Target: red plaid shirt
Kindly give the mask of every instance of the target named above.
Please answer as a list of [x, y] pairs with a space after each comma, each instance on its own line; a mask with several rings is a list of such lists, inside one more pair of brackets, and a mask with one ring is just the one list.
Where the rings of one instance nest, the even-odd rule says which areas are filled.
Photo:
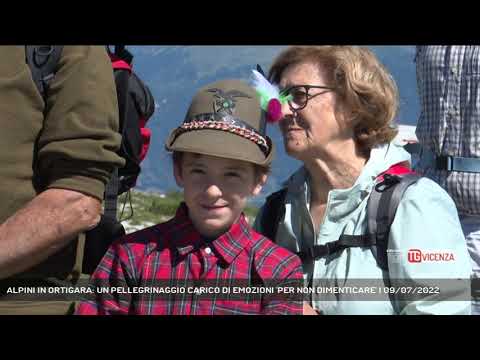
[[[122, 285], [150, 288], [155, 284], [170, 284], [174, 288], [179, 284], [192, 283], [204, 286], [219, 284], [244, 284], [258, 286], [268, 284], [272, 281], [279, 287], [302, 286], [303, 279], [300, 259], [287, 250], [274, 244], [268, 239], [253, 231], [242, 214], [237, 222], [232, 225], [229, 231], [212, 241], [207, 241], [197, 232], [188, 216], [188, 210], [183, 202], [173, 219], [169, 221], [126, 236], [112, 245], [92, 276], [91, 283], [94, 288], [98, 286], [116, 287]], [[203, 298], [197, 293], [172, 293], [163, 295], [130, 293], [101, 293], [96, 291], [96, 301], [81, 301], [76, 314], [147, 314], [158, 315], [169, 314], [187, 315], [242, 314], [302, 314], [302, 298], [272, 297], [265, 295], [237, 295], [233, 296], [214, 294]]]

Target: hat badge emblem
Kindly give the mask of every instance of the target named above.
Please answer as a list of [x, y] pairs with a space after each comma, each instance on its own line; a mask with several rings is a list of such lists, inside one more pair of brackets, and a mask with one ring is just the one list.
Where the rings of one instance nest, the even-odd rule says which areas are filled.
[[236, 105], [236, 99], [234, 98], [240, 97], [247, 98], [251, 98], [250, 96], [240, 91], [236, 90], [232, 90], [225, 92], [221, 89], [216, 88], [212, 88], [207, 91], [214, 93], [214, 97], [213, 108], [215, 113], [221, 113], [231, 115], [234, 113]]

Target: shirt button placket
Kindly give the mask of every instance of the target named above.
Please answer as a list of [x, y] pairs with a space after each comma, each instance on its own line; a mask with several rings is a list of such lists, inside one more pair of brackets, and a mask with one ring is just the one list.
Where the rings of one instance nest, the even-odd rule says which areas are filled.
[[[195, 315], [196, 301], [196, 295], [195, 291], [196, 285], [195, 281], [190, 281], [189, 286], [193, 287], [192, 288], [191, 298], [190, 303], [189, 315]], [[188, 255], [190, 257], [194, 256], [193, 255], [193, 252]], [[189, 261], [191, 261], [190, 259]]]

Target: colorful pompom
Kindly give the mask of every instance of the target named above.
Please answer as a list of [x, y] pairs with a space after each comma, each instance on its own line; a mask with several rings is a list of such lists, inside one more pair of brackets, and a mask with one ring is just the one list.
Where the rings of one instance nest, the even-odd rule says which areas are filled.
[[252, 86], [255, 88], [259, 97], [261, 107], [267, 114], [267, 121], [271, 123], [278, 122], [283, 116], [281, 106], [289, 100], [290, 96], [281, 95], [279, 90], [277, 86], [271, 83], [259, 72], [255, 70], [252, 70], [253, 74], [251, 81]]
[[280, 102], [278, 99], [274, 98], [268, 102], [267, 111], [267, 121], [271, 123], [274, 123], [279, 121], [283, 116]]

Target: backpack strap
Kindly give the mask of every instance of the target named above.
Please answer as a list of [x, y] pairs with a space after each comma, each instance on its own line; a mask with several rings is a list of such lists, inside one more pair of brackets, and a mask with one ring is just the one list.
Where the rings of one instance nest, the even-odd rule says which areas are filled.
[[63, 48], [63, 46], [41, 45], [36, 46], [32, 45], [25, 45], [26, 62], [31, 71], [34, 82], [43, 99], [45, 102], [48, 92], [49, 86], [56, 72], [57, 66], [61, 56]]
[[127, 50], [125, 45], [115, 45], [115, 49], [114, 52], [115, 56], [119, 58], [127, 63], [131, 66], [132, 66], [133, 56], [131, 52]]
[[376, 244], [376, 236], [368, 234], [364, 235], [348, 235], [342, 234], [338, 240], [326, 243], [322, 245], [315, 245], [311, 247], [304, 251], [302, 251], [295, 253], [301, 258], [302, 262], [316, 260], [322, 257], [324, 257], [337, 252], [346, 248], [353, 247], [374, 247]]
[[417, 142], [415, 143], [411, 142], [413, 143], [408, 143], [402, 147], [412, 155], [416, 154], [420, 154], [422, 146]]
[[296, 254], [304, 261], [316, 260], [344, 249], [351, 247], [370, 247], [375, 257], [380, 268], [384, 270], [388, 270], [388, 259], [387, 255], [389, 231], [395, 217], [396, 211], [403, 195], [408, 187], [419, 180], [420, 176], [401, 164], [396, 164], [378, 177], [380, 181], [376, 185], [370, 196], [367, 206], [367, 222], [368, 230], [367, 234], [361, 235], [348, 235], [342, 234], [338, 240], [321, 245], [315, 245]]
[[[305, 250], [296, 253], [302, 261], [316, 260], [317, 259], [334, 253], [348, 247], [373, 247], [376, 243], [376, 237], [368, 234], [366, 235], [347, 235], [343, 234], [338, 240], [321, 245], [315, 245]], [[276, 235], [279, 224], [285, 212], [285, 208], [284, 204], [287, 192], [287, 188], [283, 188], [267, 197], [263, 210], [261, 221], [261, 226], [262, 234], [274, 242], [276, 242]]]
[[367, 219], [368, 233], [376, 237], [376, 246], [372, 247], [372, 252], [377, 261], [378, 265], [384, 270], [388, 270], [388, 258], [387, 253], [390, 228], [394, 220], [399, 203], [405, 192], [409, 186], [417, 182], [421, 177], [413, 172], [406, 173], [405, 175], [398, 175], [386, 172], [383, 181], [377, 184], [372, 192], [367, 205]]
[[282, 188], [282, 189], [269, 195], [266, 199], [261, 219], [261, 224], [262, 234], [266, 237], [275, 242], [276, 235], [279, 223], [285, 213], [285, 208], [284, 204], [287, 192], [287, 188]]
[[112, 173], [111, 177], [105, 187], [104, 200], [104, 216], [112, 220], [117, 220], [117, 202], [119, 187], [119, 181], [118, 170], [119, 169], [115, 168]]
[[[129, 78], [132, 70], [131, 65], [133, 57], [129, 51], [123, 46], [115, 46], [115, 53], [111, 52], [109, 47], [107, 45], [106, 49], [112, 64], [113, 71], [124, 70], [121, 75], [116, 75], [115, 80], [117, 95], [117, 100], [119, 105], [119, 109], [125, 109], [128, 104], [128, 86]], [[104, 196], [104, 214], [106, 218], [116, 221], [117, 219], [117, 210], [118, 196], [120, 189], [120, 181], [118, 168], [115, 168], [108, 183], [106, 184]], [[119, 116], [120, 126], [122, 129], [122, 138], [124, 135], [125, 128], [124, 124], [125, 112], [120, 111]]]

